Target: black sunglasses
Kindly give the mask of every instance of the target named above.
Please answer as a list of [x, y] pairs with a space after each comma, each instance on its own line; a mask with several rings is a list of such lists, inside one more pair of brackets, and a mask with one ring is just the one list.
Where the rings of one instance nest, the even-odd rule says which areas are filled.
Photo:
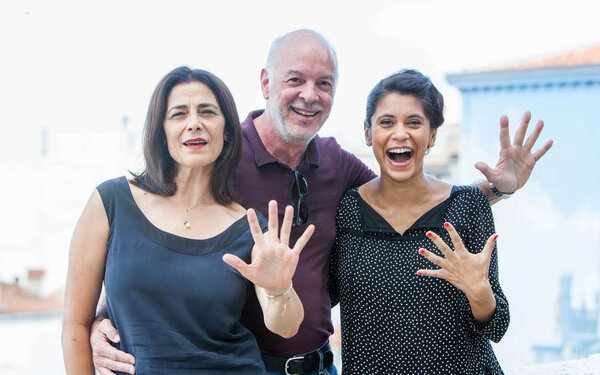
[[291, 189], [290, 194], [290, 205], [292, 205], [294, 209], [294, 214], [293, 219], [292, 226], [296, 227], [307, 223], [308, 219], [308, 208], [306, 204], [303, 199], [308, 193], [308, 183], [305, 177], [298, 171], [294, 169], [294, 182]]

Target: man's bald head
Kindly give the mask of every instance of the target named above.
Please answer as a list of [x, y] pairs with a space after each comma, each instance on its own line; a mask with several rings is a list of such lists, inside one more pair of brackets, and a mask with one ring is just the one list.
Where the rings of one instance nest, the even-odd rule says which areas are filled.
[[315, 46], [320, 45], [328, 51], [330, 57], [334, 64], [334, 86], [337, 86], [338, 78], [338, 65], [336, 52], [330, 42], [321, 34], [313, 30], [307, 29], [299, 29], [285, 34], [277, 38], [272, 42], [265, 66], [267, 73], [271, 75], [275, 64], [280, 55], [288, 48], [292, 48], [303, 43], [309, 43]]
[[335, 53], [329, 42], [320, 34], [314, 31], [302, 29], [288, 33], [276, 39], [272, 44], [265, 67], [261, 72], [261, 85], [263, 96], [266, 100], [265, 112], [268, 118], [272, 120], [273, 129], [285, 143], [306, 146], [317, 133], [328, 117], [330, 113], [337, 82], [337, 61]]

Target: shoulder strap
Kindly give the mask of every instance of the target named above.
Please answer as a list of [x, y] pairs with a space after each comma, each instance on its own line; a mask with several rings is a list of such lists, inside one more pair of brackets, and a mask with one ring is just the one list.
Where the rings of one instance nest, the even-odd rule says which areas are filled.
[[121, 177], [105, 181], [97, 186], [96, 188], [98, 191], [102, 200], [104, 206], [110, 226], [112, 226], [113, 220], [114, 219], [117, 196], [117, 191], [122, 188], [122, 184], [123, 182], [127, 183], [125, 175]]

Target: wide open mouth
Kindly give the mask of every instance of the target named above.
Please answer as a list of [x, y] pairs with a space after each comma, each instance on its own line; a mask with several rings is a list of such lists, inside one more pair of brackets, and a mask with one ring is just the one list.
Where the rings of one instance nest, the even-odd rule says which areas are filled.
[[414, 155], [414, 151], [412, 149], [404, 147], [405, 148], [399, 148], [391, 149], [386, 152], [387, 156], [393, 161], [397, 163], [405, 163], [409, 161], [413, 156]]

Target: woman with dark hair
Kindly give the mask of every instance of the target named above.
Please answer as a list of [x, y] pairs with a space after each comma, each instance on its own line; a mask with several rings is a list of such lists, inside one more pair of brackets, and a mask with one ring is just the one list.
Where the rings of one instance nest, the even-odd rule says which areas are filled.
[[246, 212], [238, 202], [232, 187], [233, 171], [239, 160], [241, 145], [241, 130], [234, 101], [225, 84], [210, 72], [180, 67], [165, 76], [154, 91], [148, 111], [144, 134], [145, 170], [129, 181], [125, 176], [101, 183], [92, 194], [79, 220], [71, 243], [63, 323], [63, 349], [67, 374], [94, 374], [94, 369], [89, 342], [89, 330], [103, 283], [106, 289], [108, 315], [120, 333], [119, 349], [135, 355], [135, 365], [121, 371], [142, 374], [265, 374], [264, 368], [255, 339], [239, 320], [247, 298], [255, 287], [267, 328], [284, 337], [293, 337], [303, 319], [303, 307], [291, 284], [300, 251], [315, 230], [310, 225], [291, 250], [288, 245], [292, 218], [292, 208], [287, 206], [280, 234], [278, 230], [276, 201], [269, 202], [269, 221], [251, 209]]
[[508, 303], [499, 285], [495, 231], [491, 209], [484, 193], [473, 186], [453, 186], [425, 174], [423, 170], [424, 157], [435, 143], [438, 128], [443, 122], [443, 97], [427, 77], [414, 70], [403, 70], [382, 80], [369, 93], [364, 128], [367, 145], [371, 146], [381, 169], [380, 177], [346, 193], [341, 200], [337, 215], [337, 233], [331, 261], [330, 290], [332, 303], [341, 305], [343, 374], [498, 374], [502, 372], [489, 341], [498, 342], [506, 332], [509, 322]]

